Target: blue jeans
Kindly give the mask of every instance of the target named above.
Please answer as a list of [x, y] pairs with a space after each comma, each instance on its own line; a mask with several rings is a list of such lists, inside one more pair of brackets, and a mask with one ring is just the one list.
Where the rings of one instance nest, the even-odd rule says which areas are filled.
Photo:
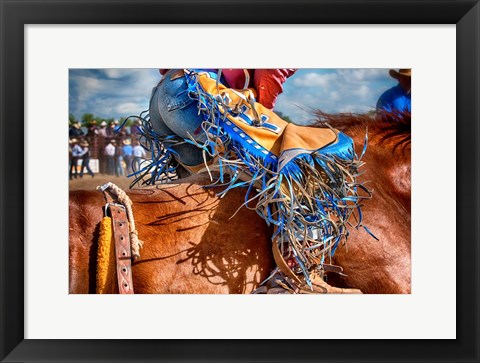
[[115, 173], [115, 163], [114, 156], [111, 156], [107, 155], [106, 158], [106, 171], [108, 175], [114, 175]]
[[124, 155], [124, 159], [125, 159], [127, 175], [131, 173], [132, 171], [132, 167], [133, 155]]
[[124, 172], [122, 163], [123, 161], [123, 156], [116, 156], [115, 159], [115, 172], [117, 177], [122, 176], [124, 176]]
[[[203, 119], [202, 115], [198, 113], [197, 102], [191, 99], [187, 91], [187, 83], [184, 75], [180, 74], [178, 70], [170, 70], [164, 76], [157, 86], [153, 89], [149, 107], [149, 113], [152, 126], [158, 135], [163, 136], [177, 135], [185, 139], [190, 139], [189, 133], [197, 142], [202, 143], [207, 139], [201, 127]], [[181, 162], [190, 166], [194, 166], [203, 163], [202, 151], [194, 145], [186, 143], [172, 146], [172, 148], [178, 155]]]
[[89, 175], [94, 176], [94, 174], [90, 167], [89, 166], [90, 157], [83, 157], [82, 160], [80, 176], [82, 179], [84, 172], [84, 168], [86, 168]]
[[77, 163], [79, 159], [78, 157], [71, 157], [70, 162], [70, 167], [69, 176], [71, 180], [72, 178], [73, 175], [76, 179], [77, 177]]

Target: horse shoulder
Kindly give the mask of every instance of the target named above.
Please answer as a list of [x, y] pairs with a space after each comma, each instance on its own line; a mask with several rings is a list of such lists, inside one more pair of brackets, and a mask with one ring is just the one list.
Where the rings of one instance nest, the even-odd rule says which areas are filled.
[[134, 204], [135, 219], [140, 238], [144, 241], [140, 259], [133, 264], [134, 285], [136, 293], [244, 293], [253, 290], [263, 279], [267, 277], [273, 262], [270, 249], [270, 232], [255, 212], [246, 210], [232, 218], [235, 211], [244, 201], [244, 192], [233, 190], [222, 199], [217, 196], [213, 190], [204, 188], [198, 184], [179, 184], [175, 186], [164, 185], [156, 189], [154, 193], [140, 195], [130, 194]]

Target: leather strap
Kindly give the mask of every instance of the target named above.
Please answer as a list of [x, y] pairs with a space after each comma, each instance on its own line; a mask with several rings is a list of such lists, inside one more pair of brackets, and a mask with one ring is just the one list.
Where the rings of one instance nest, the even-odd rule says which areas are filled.
[[272, 240], [272, 250], [274, 259], [277, 265], [277, 266], [284, 275], [292, 279], [297, 284], [301, 286], [302, 282], [299, 278], [290, 268], [287, 264], [282, 255], [279, 249], [278, 243], [275, 239], [273, 242]]
[[133, 281], [131, 267], [131, 250], [129, 234], [129, 229], [126, 212], [124, 206], [110, 204], [109, 208], [112, 220], [113, 230], [113, 235], [115, 243], [115, 251], [118, 289], [120, 294], [134, 294], [133, 285]]
[[342, 267], [337, 265], [329, 264], [324, 263], [323, 266], [324, 271], [327, 272], [332, 272], [337, 273], [341, 275], [345, 276], [347, 275], [343, 274], [343, 269]]

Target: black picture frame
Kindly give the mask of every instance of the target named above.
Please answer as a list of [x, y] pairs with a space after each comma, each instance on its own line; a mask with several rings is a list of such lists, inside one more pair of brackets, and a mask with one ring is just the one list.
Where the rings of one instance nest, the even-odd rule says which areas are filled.
[[[209, 362], [218, 361], [241, 362], [309, 362], [318, 361], [341, 362], [479, 362], [479, 176], [480, 26], [480, 5], [477, 0], [445, 1], [395, 1], [379, 0], [309, 1], [305, 0], [247, 1], [129, 1], [111, 0], [70, 2], [66, 0], [44, 1], [31, 0], [27, 1], [0, 0], [1, 26], [1, 96], [0, 215], [1, 227], [0, 360], [7, 362], [114, 361], [119, 362], [156, 361]], [[197, 24], [206, 23], [283, 24], [456, 24], [457, 50], [457, 109], [456, 136], [457, 168], [456, 215], [457, 339], [450, 340], [200, 340], [24, 340], [24, 164], [24, 24], [76, 24]], [[432, 278], [440, 278], [445, 271], [432, 272]]]

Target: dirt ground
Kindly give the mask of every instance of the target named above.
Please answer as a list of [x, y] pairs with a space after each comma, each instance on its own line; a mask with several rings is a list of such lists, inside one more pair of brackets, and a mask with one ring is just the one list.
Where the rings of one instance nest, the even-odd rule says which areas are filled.
[[69, 181], [69, 190], [95, 190], [97, 186], [100, 186], [108, 182], [112, 182], [124, 190], [128, 189], [130, 184], [133, 180], [132, 178], [122, 177], [118, 177], [114, 175], [99, 174], [95, 174], [93, 178], [87, 174], [81, 178], [73, 179]]

